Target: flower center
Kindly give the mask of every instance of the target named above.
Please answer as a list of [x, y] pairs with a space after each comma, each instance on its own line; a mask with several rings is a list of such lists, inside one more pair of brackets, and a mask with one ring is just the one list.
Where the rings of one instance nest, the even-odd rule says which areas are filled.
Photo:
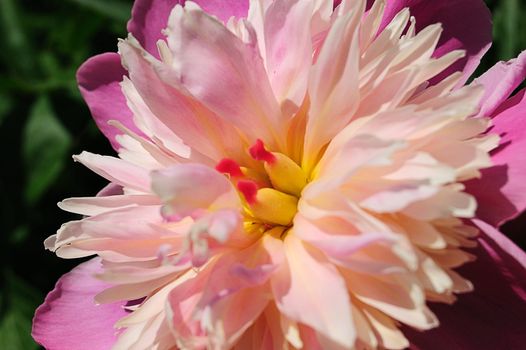
[[281, 236], [292, 224], [294, 217], [297, 212], [297, 205], [301, 192], [307, 183], [307, 176], [300, 166], [287, 156], [281, 153], [268, 151], [261, 140], [257, 140], [255, 144], [248, 150], [252, 158], [263, 164], [259, 169], [243, 167], [233, 160], [226, 158], [221, 160], [216, 167], [219, 172], [227, 174], [237, 189], [244, 205], [245, 227], [250, 232], [258, 231]]

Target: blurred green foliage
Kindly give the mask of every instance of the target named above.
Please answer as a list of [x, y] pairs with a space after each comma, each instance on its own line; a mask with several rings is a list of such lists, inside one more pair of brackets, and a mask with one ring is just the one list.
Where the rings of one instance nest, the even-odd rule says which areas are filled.
[[[60, 276], [79, 262], [59, 260], [43, 249], [42, 241], [64, 222], [75, 218], [55, 207], [58, 201], [67, 197], [93, 194], [104, 185], [104, 181], [80, 166], [73, 164], [70, 156], [85, 149], [102, 154], [112, 154], [109, 144], [97, 130], [76, 87], [75, 72], [83, 61], [94, 54], [116, 50], [117, 38], [126, 36], [125, 26], [130, 14], [132, 0], [0, 0], [0, 113], [1, 167], [0, 190], [1, 194], [0, 275], [0, 348], [12, 350], [38, 348], [29, 335], [33, 311]], [[522, 0], [486, 0], [494, 15], [495, 43], [483, 62], [479, 72], [484, 71], [497, 61], [515, 57], [526, 45], [526, 3]], [[526, 229], [523, 218], [505, 227], [509, 234], [524, 247], [524, 241], [513, 235]]]

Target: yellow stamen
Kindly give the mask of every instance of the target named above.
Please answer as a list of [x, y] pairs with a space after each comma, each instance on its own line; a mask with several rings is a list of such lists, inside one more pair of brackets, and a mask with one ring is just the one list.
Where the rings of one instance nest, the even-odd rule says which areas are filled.
[[268, 151], [262, 141], [258, 139], [254, 145], [249, 150], [250, 155], [255, 159], [264, 162], [264, 166], [267, 173], [274, 188], [278, 189], [280, 191], [299, 197], [303, 188], [306, 186], [307, 180], [307, 176], [300, 166], [287, 156], [281, 153]]
[[273, 152], [272, 155], [276, 158], [271, 162], [265, 162], [264, 166], [272, 184], [277, 190], [299, 197], [303, 189], [307, 183], [307, 177], [303, 170], [292, 160], [288, 157], [280, 153]]
[[250, 210], [253, 216], [269, 224], [276, 224], [284, 226], [288, 226], [292, 224], [292, 221], [297, 211], [297, 205], [298, 199], [295, 197], [271, 188], [262, 188], [257, 191], [256, 200], [250, 204]]

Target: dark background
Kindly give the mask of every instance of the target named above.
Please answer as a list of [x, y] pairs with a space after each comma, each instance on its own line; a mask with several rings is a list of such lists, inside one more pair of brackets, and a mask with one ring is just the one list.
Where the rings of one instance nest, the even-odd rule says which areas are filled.
[[[97, 129], [76, 87], [75, 72], [79, 65], [90, 56], [107, 51], [116, 51], [117, 38], [126, 37], [125, 25], [130, 15], [132, 0], [0, 0], [0, 262], [0, 348], [10, 350], [29, 350], [39, 348], [29, 336], [33, 312], [60, 276], [78, 264], [79, 260], [63, 260], [44, 250], [42, 241], [57, 230], [61, 224], [77, 217], [57, 209], [56, 202], [68, 197], [93, 195], [105, 185], [105, 181], [82, 166], [73, 162], [71, 156], [85, 150], [102, 154], [114, 154], [108, 142]], [[478, 74], [486, 70], [499, 60], [514, 58], [526, 45], [526, 4], [521, 0], [486, 0], [494, 16], [494, 45], [484, 60]], [[506, 225], [503, 230], [524, 249], [526, 245], [526, 218], [522, 217]]]

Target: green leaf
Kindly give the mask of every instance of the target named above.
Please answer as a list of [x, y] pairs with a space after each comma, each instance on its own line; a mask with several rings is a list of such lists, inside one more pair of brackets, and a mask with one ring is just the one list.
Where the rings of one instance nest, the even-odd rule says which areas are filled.
[[501, 60], [508, 60], [516, 56], [521, 49], [519, 46], [521, 39], [520, 35], [521, 17], [520, 0], [505, 0], [500, 2], [494, 12], [494, 27], [495, 37], [504, 39], [497, 42], [498, 48], [498, 55]]
[[125, 22], [130, 18], [131, 14], [131, 5], [130, 3], [118, 0], [69, 0], [111, 18]]
[[1, 299], [2, 312], [0, 315], [0, 343], [3, 349], [22, 350], [30, 350], [39, 348], [31, 336], [31, 328], [33, 315], [36, 308], [42, 299], [39, 293], [32, 287], [11, 272], [7, 272], [1, 277], [5, 278], [0, 301]]
[[23, 147], [23, 158], [25, 162], [26, 170], [28, 177], [25, 189], [25, 198], [27, 203], [31, 205], [37, 202], [44, 193], [48, 187], [52, 184], [63, 168], [64, 162], [67, 157], [71, 143], [71, 137], [68, 132], [62, 125], [53, 112], [51, 105], [47, 97], [40, 97], [34, 105], [30, 113], [29, 119], [26, 124], [24, 132]]
[[9, 243], [13, 245], [17, 245], [22, 243], [28, 239], [29, 235], [29, 228], [28, 226], [23, 224], [24, 225], [20, 225], [14, 229], [11, 233], [9, 237]]
[[1, 126], [8, 113], [11, 111], [12, 107], [12, 101], [8, 95], [1, 92], [0, 93], [0, 126]]
[[6, 45], [2, 49], [3, 56], [7, 53], [9, 59], [10, 65], [18, 71], [18, 73], [22, 73], [27, 76], [30, 76], [34, 67], [33, 56], [25, 33], [19, 19], [19, 12], [17, 2], [13, 0], [0, 0], [0, 28], [4, 34], [2, 36], [3, 39], [0, 45]]

